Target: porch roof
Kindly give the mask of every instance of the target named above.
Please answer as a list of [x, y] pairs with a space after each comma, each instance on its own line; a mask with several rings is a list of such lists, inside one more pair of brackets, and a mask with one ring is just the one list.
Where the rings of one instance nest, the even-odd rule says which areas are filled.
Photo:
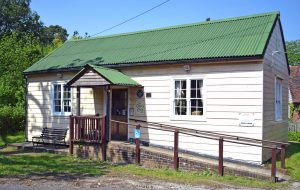
[[84, 68], [75, 75], [66, 85], [67, 86], [75, 87], [76, 86], [99, 86], [112, 85], [133, 86], [141, 86], [140, 84], [123, 73], [117, 70], [89, 64], [86, 64]]

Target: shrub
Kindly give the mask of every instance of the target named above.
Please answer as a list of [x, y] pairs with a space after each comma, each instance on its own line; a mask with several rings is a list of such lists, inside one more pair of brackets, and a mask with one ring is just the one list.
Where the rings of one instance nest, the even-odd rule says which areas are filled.
[[290, 131], [288, 133], [288, 140], [291, 141], [300, 142], [300, 132]]
[[2, 140], [6, 143], [7, 143], [7, 138], [6, 138], [8, 134], [12, 134], [22, 130], [24, 130], [24, 121], [25, 115], [24, 108], [21, 106], [4, 106], [0, 108], [0, 136]]

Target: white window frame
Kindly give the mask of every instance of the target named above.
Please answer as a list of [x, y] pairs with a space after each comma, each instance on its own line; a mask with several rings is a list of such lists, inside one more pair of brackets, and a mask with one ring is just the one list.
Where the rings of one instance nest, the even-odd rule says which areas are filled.
[[[54, 81], [53, 83], [52, 81], [51, 88], [51, 112], [53, 116], [70, 116], [72, 113], [73, 98], [72, 97], [73, 93], [72, 92], [72, 88], [70, 89], [71, 97], [71, 111], [69, 112], [64, 112], [64, 107], [63, 103], [64, 97], [64, 85], [68, 82], [64, 81]], [[55, 112], [54, 97], [54, 85], [61, 85], [61, 112]]]
[[[282, 78], [278, 77], [275, 77], [275, 94], [274, 105], [275, 109], [274, 110], [275, 117], [275, 121], [281, 121], [282, 119], [282, 107], [283, 109], [282, 102], [282, 82], [283, 82]], [[279, 91], [278, 93], [277, 84], [281, 85], [280, 86]]]
[[[184, 76], [172, 77], [170, 81], [170, 94], [171, 92], [170, 101], [170, 120], [187, 121], [206, 121], [206, 89], [205, 85], [206, 85], [205, 81], [206, 81], [204, 76], [194, 75], [196, 76], [193, 75], [189, 76]], [[174, 101], [175, 99], [175, 81], [177, 81], [178, 80], [186, 80], [187, 82], [186, 86], [187, 111], [187, 115], [175, 115]], [[204, 115], [191, 115], [191, 80], [202, 80], [203, 84], [202, 91], [203, 114]]]

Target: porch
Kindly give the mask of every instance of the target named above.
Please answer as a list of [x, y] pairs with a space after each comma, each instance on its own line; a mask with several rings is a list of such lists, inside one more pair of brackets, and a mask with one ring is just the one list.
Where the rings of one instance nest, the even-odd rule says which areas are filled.
[[[83, 69], [72, 78], [65, 86], [76, 89], [76, 109], [73, 109], [73, 114], [70, 118], [70, 136], [73, 136], [73, 140], [76, 142], [85, 141], [83, 142], [96, 143], [100, 142], [103, 138], [107, 141], [114, 140], [128, 141], [128, 130], [127, 126], [122, 126], [122, 124], [117, 124], [109, 122], [111, 119], [127, 123], [129, 120], [130, 112], [134, 111], [129, 108], [130, 100], [130, 93], [134, 92], [138, 89], [142, 89], [142, 86], [124, 74], [116, 70], [92, 65], [86, 65]], [[92, 89], [93, 92], [92, 103], [95, 110], [95, 115], [87, 114], [85, 109], [81, 101], [85, 101], [87, 97], [86, 93], [82, 96], [81, 91], [86, 91], [86, 89]], [[101, 136], [103, 132], [104, 132], [105, 136]], [[75, 129], [72, 133], [71, 129]]]

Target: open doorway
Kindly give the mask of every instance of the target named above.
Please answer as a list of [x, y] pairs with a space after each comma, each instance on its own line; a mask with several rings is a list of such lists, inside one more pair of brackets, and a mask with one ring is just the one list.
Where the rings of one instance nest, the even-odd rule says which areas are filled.
[[[126, 89], [113, 89], [112, 92], [112, 100], [111, 115], [111, 119], [114, 120], [128, 123], [128, 90]], [[128, 129], [127, 125], [123, 124], [117, 124], [113, 122], [112, 121], [111, 128], [111, 139], [114, 140], [119, 140], [126, 141], [127, 139]]]

